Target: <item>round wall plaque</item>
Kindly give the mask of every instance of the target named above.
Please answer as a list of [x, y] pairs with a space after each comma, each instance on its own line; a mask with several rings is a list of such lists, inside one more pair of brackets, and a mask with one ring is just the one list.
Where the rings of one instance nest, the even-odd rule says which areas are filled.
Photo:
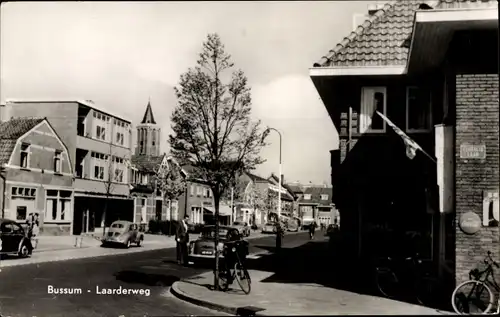
[[460, 228], [464, 233], [469, 234], [471, 235], [476, 233], [480, 230], [481, 226], [481, 220], [479, 216], [476, 213], [472, 212], [468, 212], [460, 216], [459, 224]]

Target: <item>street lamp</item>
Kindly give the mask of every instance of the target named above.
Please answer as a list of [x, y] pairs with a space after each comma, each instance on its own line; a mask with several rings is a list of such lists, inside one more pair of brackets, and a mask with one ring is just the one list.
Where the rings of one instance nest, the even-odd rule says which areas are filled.
[[263, 134], [263, 138], [272, 130], [278, 133], [280, 142], [279, 143], [279, 179], [278, 200], [278, 223], [280, 223], [281, 219], [281, 190], [282, 186], [281, 182], [282, 178], [281, 176], [282, 172], [282, 136], [280, 132], [277, 129], [268, 127], [264, 132]]

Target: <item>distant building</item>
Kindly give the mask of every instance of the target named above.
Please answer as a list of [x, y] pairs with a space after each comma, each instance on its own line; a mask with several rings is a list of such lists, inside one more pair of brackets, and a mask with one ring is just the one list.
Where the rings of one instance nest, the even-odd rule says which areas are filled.
[[135, 151], [135, 155], [144, 155], [149, 156], [156, 157], [160, 156], [161, 132], [161, 128], [157, 124], [155, 120], [150, 102], [148, 102], [145, 113], [141, 122], [136, 128], [137, 130], [137, 145]]
[[0, 218], [5, 218], [17, 221], [24, 224], [29, 215], [38, 213], [40, 221], [40, 231], [42, 235], [68, 235], [72, 233], [74, 192], [73, 191], [73, 170], [68, 149], [47, 119], [43, 118], [15, 118], [7, 121], [0, 123], [0, 167], [2, 167], [2, 182], [0, 182], [0, 204], [2, 208]]
[[302, 198], [298, 202], [299, 216], [302, 220], [302, 225], [308, 225], [314, 221], [318, 224], [322, 223], [326, 225], [333, 223], [332, 211], [336, 209], [332, 202], [332, 193], [333, 191], [331, 187], [321, 186], [312, 186], [305, 189]]
[[7, 101], [7, 107], [10, 115], [15, 118], [45, 117], [67, 147], [71, 169], [74, 173], [74, 210], [73, 233], [93, 232], [104, 225], [109, 226], [114, 220], [133, 220], [133, 202], [129, 197], [129, 168], [131, 157], [131, 122], [96, 107], [91, 101], [50, 101]]
[[0, 123], [6, 120], [6, 108], [5, 104], [0, 104]]

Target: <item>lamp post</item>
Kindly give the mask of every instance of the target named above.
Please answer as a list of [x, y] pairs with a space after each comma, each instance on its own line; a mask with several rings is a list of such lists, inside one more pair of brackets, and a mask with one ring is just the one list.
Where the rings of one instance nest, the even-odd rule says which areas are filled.
[[282, 186], [281, 182], [282, 176], [281, 178], [282, 170], [282, 136], [280, 132], [277, 129], [273, 128], [267, 128], [264, 132], [264, 136], [272, 130], [278, 133], [279, 137], [279, 181], [278, 200], [278, 222], [280, 221], [281, 213], [281, 186]]

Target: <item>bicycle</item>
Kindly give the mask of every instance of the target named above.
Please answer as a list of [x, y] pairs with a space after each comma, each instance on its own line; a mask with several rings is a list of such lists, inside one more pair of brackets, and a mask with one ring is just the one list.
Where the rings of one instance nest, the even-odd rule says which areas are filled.
[[251, 279], [249, 274], [247, 270], [242, 263], [241, 258], [239, 254], [241, 250], [238, 250], [239, 244], [237, 243], [226, 243], [224, 246], [222, 251], [224, 256], [224, 260], [223, 271], [220, 272], [219, 277], [219, 286], [222, 291], [227, 291], [235, 279], [244, 293], [248, 295], [251, 290]]
[[[469, 279], [456, 287], [451, 298], [453, 309], [458, 314], [471, 314], [475, 313], [484, 314], [489, 314], [493, 307], [494, 301], [494, 296], [490, 287], [493, 287], [497, 293], [500, 292], [500, 288], [495, 279], [493, 266], [500, 268], [499, 264], [492, 259], [490, 250], [488, 252], [484, 262], [487, 266], [485, 270], [481, 271], [477, 269], [474, 269], [469, 272]], [[496, 314], [500, 314], [500, 295], [497, 300]], [[471, 289], [467, 296], [462, 289], [466, 290], [469, 285]], [[471, 313], [471, 308], [472, 308], [476, 308], [478, 310]], [[469, 303], [470, 301], [473, 305], [472, 307]]]
[[430, 296], [429, 287], [432, 286], [433, 279], [427, 274], [423, 274], [422, 263], [417, 254], [414, 256], [408, 257], [404, 259], [405, 264], [410, 263], [402, 269], [395, 269], [395, 266], [391, 257], [387, 257], [388, 264], [384, 265], [376, 265], [375, 270], [375, 280], [379, 292], [384, 296], [392, 299], [401, 294], [403, 290], [408, 290], [406, 286], [410, 285], [412, 290], [411, 295], [421, 305], [425, 305], [426, 303], [425, 297]]

